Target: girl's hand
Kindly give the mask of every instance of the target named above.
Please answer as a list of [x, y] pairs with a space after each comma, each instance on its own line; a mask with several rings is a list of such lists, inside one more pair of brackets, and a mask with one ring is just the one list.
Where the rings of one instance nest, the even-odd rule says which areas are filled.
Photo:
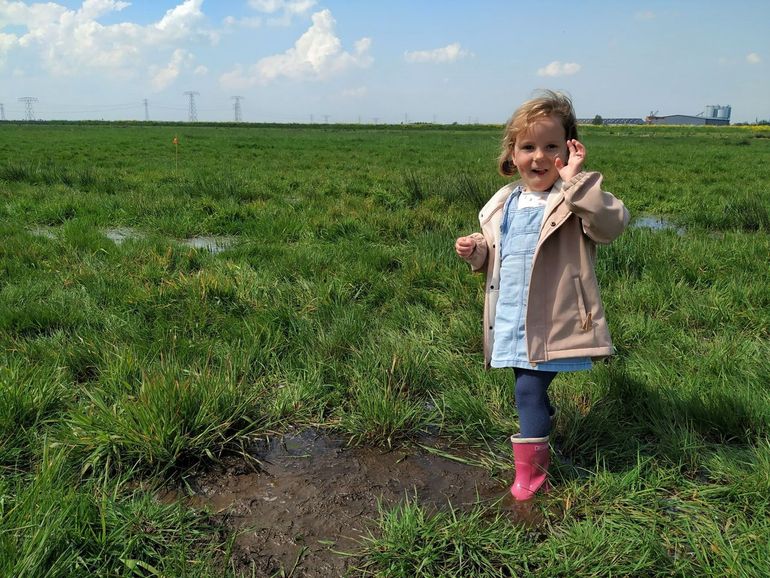
[[575, 139], [571, 139], [566, 141], [568, 152], [568, 161], [566, 166], [561, 158], [557, 157], [554, 162], [555, 166], [559, 173], [561, 179], [566, 182], [581, 171], [585, 160], [586, 150], [583, 144], [579, 141]]
[[475, 243], [474, 239], [470, 236], [465, 236], [457, 239], [455, 245], [455, 250], [458, 256], [462, 258], [469, 258], [475, 249]]

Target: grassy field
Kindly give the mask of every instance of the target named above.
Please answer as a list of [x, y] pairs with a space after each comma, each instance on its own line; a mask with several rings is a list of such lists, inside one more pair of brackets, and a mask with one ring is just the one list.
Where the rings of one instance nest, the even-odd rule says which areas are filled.
[[[477, 230], [476, 211], [504, 181], [494, 173], [501, 127], [229, 126], [1, 123], [0, 139], [0, 576], [219, 576], [227, 573], [230, 538], [202, 512], [155, 500], [156, 489], [243, 447], [250, 436], [312, 425], [340, 432], [362, 446], [407, 444], [428, 429], [456, 442], [478, 446], [479, 462], [502, 470], [507, 436], [518, 430], [511, 379], [507, 372], [484, 372], [481, 351], [482, 284], [452, 252], [455, 237]], [[588, 169], [603, 171], [606, 188], [624, 200], [634, 217], [661, 217], [675, 226], [664, 231], [631, 226], [615, 244], [600, 249], [598, 274], [618, 356], [588, 372], [559, 376], [551, 389], [562, 414], [552, 440], [563, 459], [554, 468], [555, 489], [542, 503], [546, 521], [535, 530], [479, 513], [430, 515], [411, 503], [381, 514], [379, 534], [366, 546], [366, 574], [390, 576], [769, 576], [770, 568], [770, 167], [770, 128], [584, 127]], [[184, 243], [194, 237], [227, 238], [223, 252], [209, 252]], [[124, 232], [121, 244], [104, 235], [113, 229]]]

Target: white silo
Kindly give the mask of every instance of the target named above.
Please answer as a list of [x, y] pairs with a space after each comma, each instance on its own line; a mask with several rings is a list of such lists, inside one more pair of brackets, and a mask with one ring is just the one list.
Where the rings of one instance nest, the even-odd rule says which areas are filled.
[[715, 118], [717, 113], [718, 105], [717, 106], [713, 105], [707, 105], [705, 108], [704, 118]]
[[722, 119], [729, 120], [731, 112], [731, 108], [730, 104], [725, 106], [719, 106], [717, 112], [717, 118]]

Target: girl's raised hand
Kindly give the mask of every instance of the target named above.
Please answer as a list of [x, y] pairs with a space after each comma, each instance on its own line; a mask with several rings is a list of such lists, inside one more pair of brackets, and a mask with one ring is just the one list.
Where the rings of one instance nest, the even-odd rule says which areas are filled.
[[569, 139], [566, 142], [569, 155], [567, 164], [565, 165], [562, 159], [558, 157], [555, 160], [554, 164], [559, 173], [561, 179], [565, 182], [569, 180], [581, 171], [584, 163], [586, 152], [585, 146], [579, 141], [575, 139]]

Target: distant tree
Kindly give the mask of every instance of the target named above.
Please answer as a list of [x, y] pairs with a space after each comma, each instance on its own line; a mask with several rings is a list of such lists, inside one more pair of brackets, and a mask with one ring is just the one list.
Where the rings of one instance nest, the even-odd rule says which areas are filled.
[[592, 124], [595, 125], [603, 125], [603, 120], [601, 116], [597, 114], [592, 121]]

